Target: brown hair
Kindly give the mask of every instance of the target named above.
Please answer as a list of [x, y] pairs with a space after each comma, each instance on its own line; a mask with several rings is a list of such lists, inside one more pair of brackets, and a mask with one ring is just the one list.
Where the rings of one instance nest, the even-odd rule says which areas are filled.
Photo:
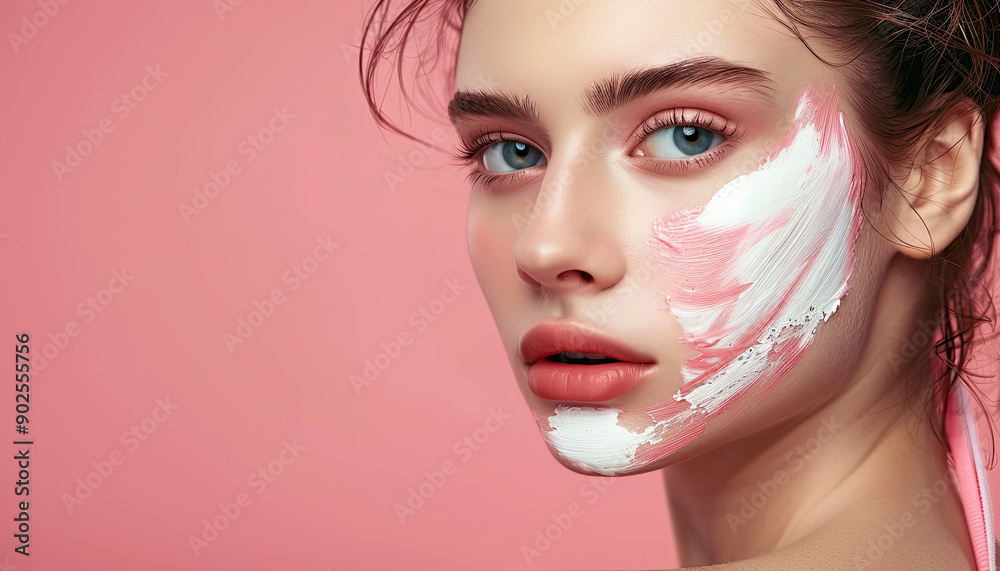
[[[804, 30], [812, 30], [835, 40], [834, 61], [821, 60], [850, 72], [842, 74], [848, 86], [846, 95], [864, 125], [869, 126], [858, 142], [866, 164], [868, 186], [878, 190], [880, 201], [888, 189], [904, 193], [891, 174], [891, 166], [909, 158], [924, 134], [940, 125], [954, 106], [968, 100], [978, 107], [986, 124], [994, 118], [1000, 100], [1000, 7], [992, 0], [758, 0], [809, 48]], [[938, 335], [933, 350], [938, 362], [932, 387], [922, 386], [916, 376], [906, 390], [909, 395], [926, 395], [925, 407], [937, 437], [948, 448], [944, 418], [953, 386], [961, 381], [987, 413], [970, 368], [974, 348], [982, 343], [982, 326], [993, 325], [993, 302], [986, 277], [991, 264], [996, 229], [995, 193], [1000, 192], [1000, 176], [996, 164], [984, 158], [981, 163], [978, 199], [970, 222], [950, 245], [930, 257], [924, 267], [931, 299], [928, 315], [935, 319]], [[445, 88], [454, 85], [457, 48], [468, 0], [405, 0], [398, 15], [390, 12], [400, 2], [378, 0], [367, 16], [362, 37], [359, 73], [366, 99], [377, 123], [410, 139], [427, 144], [397, 126], [382, 111], [375, 92], [379, 67], [391, 55], [395, 57], [396, 78], [404, 99], [426, 116], [410, 97], [406, 87], [405, 58], [416, 27], [429, 21], [433, 27], [426, 45], [417, 45], [416, 79], [432, 73], [444, 52], [452, 57], [444, 71]], [[987, 148], [994, 135], [987, 129]]]
[[[996, 114], [1000, 96], [1000, 6], [987, 0], [896, 0], [888, 3], [869, 0], [771, 0], [773, 7], [788, 21], [787, 28], [808, 46], [802, 29], [813, 30], [836, 40], [838, 61], [825, 61], [834, 66], [849, 67], [851, 73], [842, 74], [849, 87], [846, 94], [862, 123], [869, 126], [858, 141], [865, 159], [869, 186], [879, 190], [881, 200], [886, 189], [906, 194], [889, 173], [891, 164], [898, 164], [910, 157], [922, 136], [938, 127], [955, 105], [969, 100], [980, 109], [987, 125]], [[936, 322], [938, 337], [934, 346], [936, 376], [931, 387], [919, 386], [920, 377], [911, 377], [908, 395], [930, 394], [925, 403], [939, 440], [947, 447], [944, 417], [955, 383], [962, 381], [985, 412], [991, 427], [991, 465], [993, 461], [993, 420], [974, 381], [970, 363], [974, 348], [982, 345], [983, 325], [994, 325], [994, 309], [989, 280], [996, 230], [996, 194], [1000, 189], [1000, 175], [994, 162], [982, 157], [977, 202], [969, 223], [952, 243], [929, 258], [924, 268], [931, 297], [928, 313]]]

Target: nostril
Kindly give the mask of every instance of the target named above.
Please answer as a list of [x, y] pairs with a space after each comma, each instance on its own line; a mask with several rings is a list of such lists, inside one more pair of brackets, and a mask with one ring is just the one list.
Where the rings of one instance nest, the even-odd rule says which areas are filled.
[[577, 280], [587, 284], [592, 283], [595, 281], [594, 277], [588, 272], [580, 270], [568, 270], [561, 273], [557, 276], [557, 279], [562, 282]]

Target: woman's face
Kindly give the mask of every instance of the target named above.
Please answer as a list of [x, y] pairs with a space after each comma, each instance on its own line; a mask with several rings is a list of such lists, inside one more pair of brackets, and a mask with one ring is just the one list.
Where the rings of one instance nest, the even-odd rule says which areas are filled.
[[839, 78], [782, 25], [751, 2], [478, 0], [465, 16], [451, 116], [478, 173], [467, 216], [471, 261], [520, 387], [554, 455], [567, 466], [580, 472], [613, 475], [656, 469], [810, 413], [850, 383], [889, 254], [861, 224], [860, 160], [848, 131], [854, 124]]

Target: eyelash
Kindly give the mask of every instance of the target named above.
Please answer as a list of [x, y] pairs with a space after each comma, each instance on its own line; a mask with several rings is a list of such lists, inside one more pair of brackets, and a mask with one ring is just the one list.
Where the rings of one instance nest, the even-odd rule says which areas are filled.
[[[652, 117], [642, 124], [639, 139], [635, 144], [636, 147], [654, 133], [662, 129], [679, 126], [696, 126], [718, 133], [729, 139], [737, 134], [737, 129], [727, 120], [712, 116], [704, 119], [701, 111], [694, 111], [694, 115], [685, 116], [684, 109], [675, 108]], [[478, 164], [480, 152], [494, 144], [504, 142], [523, 142], [530, 145], [527, 141], [515, 138], [509, 138], [498, 132], [482, 129], [469, 142], [463, 141], [453, 158], [466, 168]], [[488, 189], [501, 182], [513, 183], [521, 179], [529, 168], [507, 173], [488, 173], [475, 168], [466, 178], [466, 182], [472, 185], [481, 184]], [[672, 163], [672, 168], [679, 169], [684, 173], [693, 166], [704, 167], [718, 160], [724, 152], [723, 143], [705, 153], [686, 160], [647, 158], [655, 163]]]
[[[492, 132], [484, 129], [472, 139], [471, 144], [463, 141], [459, 150], [455, 156], [462, 166], [468, 167], [478, 163], [480, 152], [494, 144], [502, 142], [528, 142], [507, 138], [502, 133]], [[481, 182], [485, 188], [489, 188], [505, 179], [510, 182], [515, 182], [521, 178], [526, 169], [504, 174], [485, 172], [477, 169], [470, 172], [465, 181], [473, 186]]]
[[[658, 114], [643, 123], [641, 139], [635, 143], [636, 147], [647, 139], [652, 134], [662, 129], [680, 126], [696, 126], [715, 132], [725, 137], [726, 141], [737, 136], [737, 128], [727, 120], [715, 116], [703, 117], [700, 110], [694, 111], [694, 116], [685, 116], [683, 110], [675, 108], [667, 111], [666, 115]], [[724, 142], [704, 153], [684, 160], [645, 157], [653, 169], [662, 174], [666, 174], [665, 168], [669, 168], [676, 172], [687, 172], [692, 166], [702, 168], [708, 166], [722, 158], [728, 149]]]

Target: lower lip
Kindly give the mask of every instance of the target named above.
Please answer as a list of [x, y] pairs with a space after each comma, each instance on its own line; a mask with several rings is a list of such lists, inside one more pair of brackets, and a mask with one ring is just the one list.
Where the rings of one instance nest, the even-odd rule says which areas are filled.
[[618, 362], [590, 365], [558, 363], [544, 359], [528, 366], [527, 380], [530, 390], [540, 398], [557, 401], [590, 402], [600, 402], [610, 400], [626, 394], [641, 385], [649, 376], [655, 365], [626, 362]]

